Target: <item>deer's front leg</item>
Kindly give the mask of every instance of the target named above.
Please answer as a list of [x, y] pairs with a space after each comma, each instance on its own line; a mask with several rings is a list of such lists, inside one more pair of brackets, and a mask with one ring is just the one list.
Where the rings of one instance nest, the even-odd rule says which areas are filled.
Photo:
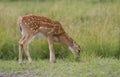
[[53, 36], [51, 35], [49, 35], [47, 39], [48, 39], [49, 48], [50, 52], [50, 61], [51, 63], [55, 63], [56, 62], [55, 58], [54, 49], [54, 45]]

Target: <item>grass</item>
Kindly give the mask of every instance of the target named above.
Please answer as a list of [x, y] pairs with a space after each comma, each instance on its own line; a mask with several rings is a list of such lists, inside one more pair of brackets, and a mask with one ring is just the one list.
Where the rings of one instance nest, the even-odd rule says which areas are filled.
[[21, 75], [23, 77], [29, 76], [30, 77], [34, 76], [37, 77], [89, 77], [87, 76], [92, 77], [119, 77], [120, 75], [120, 61], [116, 59], [110, 58], [100, 59], [102, 58], [98, 58], [94, 59], [95, 58], [88, 60], [82, 60], [79, 62], [78, 62], [67, 60], [58, 59], [57, 62], [58, 63], [52, 64], [48, 62], [50, 61], [46, 60], [38, 60], [33, 62], [33, 64], [29, 64], [29, 63], [25, 61], [23, 65], [22, 66], [18, 65], [18, 62], [16, 61], [11, 60], [11, 61], [0, 60], [0, 71], [5, 72], [6, 72], [8, 76], [9, 75], [11, 76], [16, 75], [16, 77]]
[[[0, 1], [0, 73], [4, 73], [8, 75], [16, 75], [15, 77], [19, 75], [25, 75], [25, 77], [30, 74], [33, 77], [34, 75], [40, 77], [38, 76], [45, 77], [80, 77], [78, 76], [85, 77], [118, 77], [120, 76], [119, 71], [120, 73], [120, 59], [119, 61], [120, 55], [120, 4], [119, 6], [120, 1], [118, 0], [78, 0], [62, 0], [56, 1], [58, 0], [46, 1], [37, 1], [39, 0], [33, 1], [16, 1], [10, 2], [12, 1]], [[63, 27], [68, 34], [81, 46], [80, 62], [75, 62], [73, 55], [69, 51], [67, 48], [62, 45], [55, 43], [55, 52], [57, 59], [58, 59], [56, 64], [50, 64], [48, 60], [49, 56], [49, 51], [47, 41], [43, 38], [38, 38], [38, 37], [31, 43], [30, 48], [30, 53], [33, 59], [34, 63], [31, 65], [26, 62], [26, 60], [23, 66], [18, 65], [18, 42], [21, 36], [19, 29], [17, 25], [17, 18], [20, 16], [25, 15], [28, 14], [32, 14], [45, 16], [51, 18], [51, 19], [60, 21], [63, 26]], [[25, 56], [24, 54], [24, 58], [26, 58]]]
[[[51, 18], [51, 19], [60, 21], [63, 26], [63, 27], [68, 34], [81, 46], [81, 54], [91, 55], [94, 54], [97, 56], [104, 57], [114, 57], [119, 58], [120, 52], [120, 26], [119, 20], [120, 20], [119, 14], [120, 12], [119, 8], [120, 10], [119, 0], [117, 0], [113, 2], [98, 2], [82, 1], [70, 0], [72, 1], [65, 0], [67, 1], [60, 0], [62, 1], [39, 1], [41, 2], [35, 1], [36, 2], [31, 1], [27, 2], [28, 1], [21, 2], [23, 1], [15, 2], [0, 2], [0, 50], [0, 58], [5, 59], [13, 59], [17, 60], [18, 52], [18, 42], [21, 36], [19, 29], [17, 25], [17, 18], [20, 16], [28, 14], [32, 14], [45, 16]], [[32, 43], [30, 46], [31, 55], [32, 53], [36, 60], [42, 57], [42, 58], [46, 57], [46, 59], [49, 55], [48, 54], [49, 51], [47, 43], [45, 39], [43, 38], [36, 38]], [[60, 55], [60, 56], [64, 57], [67, 55], [62, 56], [60, 52], [62, 52], [62, 54], [64, 54], [69, 51], [65, 47], [58, 44], [56, 45], [55, 46], [56, 50], [56, 54]], [[96, 1], [98, 0], [93, 0]], [[42, 55], [44, 54], [45, 56]]]
[[[45, 16], [50, 18], [54, 20], [57, 20], [61, 22], [65, 30], [81, 47], [83, 54], [84, 52], [88, 55], [95, 54], [98, 56], [103, 57], [114, 57], [119, 58], [120, 52], [120, 39], [119, 41], [120, 35], [119, 37], [120, 31], [119, 33], [120, 27], [120, 22], [119, 24], [120, 17], [119, 19], [120, 6], [118, 1], [114, 2], [107, 2], [103, 3], [97, 2], [98, 3], [79, 1], [70, 1], [66, 0], [68, 1], [49, 1], [37, 2], [39, 1], [31, 2], [32, 1], [26, 2], [27, 1], [21, 2], [22, 1], [16, 2], [0, 2], [0, 27], [1, 25], [0, 32], [0, 58], [7, 59], [17, 59], [18, 53], [18, 41], [21, 36], [20, 33], [19, 29], [17, 25], [17, 18], [22, 15], [29, 14], [33, 14]], [[46, 42], [46, 40], [37, 38], [34, 42], [32, 42], [30, 51], [32, 51], [31, 53], [36, 55], [34, 56], [38, 56], [41, 55], [41, 57], [44, 56], [40, 54], [44, 54], [43, 51], [46, 51], [46, 57], [48, 54], [48, 48]], [[56, 54], [59, 54], [60, 51], [68, 51], [65, 47], [61, 47], [59, 48], [60, 45], [57, 46], [59, 47], [55, 47], [56, 49]], [[87, 2], [87, 6], [86, 4]], [[36, 53], [37, 51], [37, 55]]]

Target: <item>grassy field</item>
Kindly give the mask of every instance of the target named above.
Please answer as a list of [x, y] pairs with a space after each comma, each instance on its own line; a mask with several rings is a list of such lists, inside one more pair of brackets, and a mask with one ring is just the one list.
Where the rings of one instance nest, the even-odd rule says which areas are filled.
[[[0, 2], [0, 58], [5, 59], [13, 59], [17, 60], [18, 52], [18, 40], [20, 39], [21, 35], [19, 29], [17, 25], [17, 18], [20, 16], [28, 14], [32, 14], [45, 16], [51, 18], [51, 19], [60, 21], [63, 26], [63, 27], [68, 34], [81, 46], [81, 55], [90, 55], [104, 57], [114, 57], [119, 58], [120, 54], [120, 21], [119, 23], [120, 17], [120, 9], [119, 0], [115, 2], [95, 2], [97, 3], [90, 1], [86, 2], [84, 1], [70, 0], [72, 1], [66, 0], [67, 1], [60, 0], [62, 1], [52, 1], [42, 2], [34, 1], [36, 2], [31, 1], [27, 2]], [[48, 45], [45, 39], [43, 38], [36, 38], [32, 43], [30, 47], [31, 54], [34, 54], [32, 55], [35, 59], [44, 58], [48, 58], [48, 54], [49, 50], [48, 49]], [[60, 57], [65, 57], [68, 55], [62, 55], [60, 54], [68, 53], [69, 55], [69, 51], [65, 47], [60, 45], [61, 44], [56, 44], [55, 51], [56, 49], [56, 55], [60, 55]]]
[[[25, 77], [29, 74], [32, 76], [28, 76], [30, 77], [34, 77], [32, 75], [34, 75], [37, 77], [41, 76], [44, 77], [80, 77], [78, 76], [85, 77], [118, 77], [120, 76], [119, 71], [120, 73], [120, 59], [119, 61], [120, 55], [120, 4], [119, 6], [120, 1], [118, 0], [69, 0], [65, 0], [37, 1], [39, 0], [31, 1], [22, 1], [14, 2], [16, 1], [11, 2], [10, 0], [7, 3], [7, 0], [2, 0], [4, 1], [0, 1], [0, 74], [15, 75], [19, 77], [18, 75], [25, 75]], [[25, 60], [25, 65], [21, 66], [19, 66], [17, 61], [18, 59], [18, 42], [21, 36], [19, 29], [17, 25], [17, 19], [18, 17], [24, 15], [28, 15], [26, 14], [31, 14], [40, 15], [51, 18], [51, 19], [60, 21], [63, 26], [65, 30], [81, 47], [80, 62], [76, 62], [74, 61], [74, 57], [71, 53], [66, 47], [59, 44], [55, 43], [55, 53], [58, 60], [59, 61], [55, 64], [50, 64], [48, 60], [49, 56], [49, 51], [47, 42], [44, 38], [38, 38], [38, 37], [31, 43], [30, 48], [30, 53], [34, 61], [33, 65], [28, 64]], [[26, 58], [25, 56], [24, 54], [24, 58]]]
[[[1, 76], [3, 73], [3, 77], [5, 76], [6, 77], [119, 77], [120, 75], [120, 61], [116, 59], [107, 59], [109, 58], [103, 59], [98, 58], [94, 59], [94, 58], [90, 60], [83, 60], [79, 62], [71, 61], [73, 62], [66, 60], [61, 60], [59, 59], [56, 64], [54, 64], [48, 63], [48, 60], [42, 60], [34, 61], [33, 64], [30, 64], [27, 62], [26, 61], [24, 62], [25, 64], [21, 66], [17, 64], [19, 63], [15, 61], [12, 61], [14, 60], [8, 61], [0, 60], [0, 71], [2, 71]], [[6, 73], [8, 74], [5, 74]]]

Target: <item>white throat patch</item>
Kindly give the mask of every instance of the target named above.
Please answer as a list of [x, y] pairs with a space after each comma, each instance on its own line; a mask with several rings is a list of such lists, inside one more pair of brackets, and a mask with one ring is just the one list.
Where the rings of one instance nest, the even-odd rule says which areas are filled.
[[73, 54], [74, 52], [73, 48], [69, 47], [68, 47], [70, 51], [72, 51]]

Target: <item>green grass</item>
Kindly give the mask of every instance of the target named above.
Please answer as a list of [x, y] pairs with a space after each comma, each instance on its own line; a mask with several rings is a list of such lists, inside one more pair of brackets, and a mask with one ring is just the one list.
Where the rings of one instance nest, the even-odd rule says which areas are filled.
[[21, 66], [19, 65], [17, 61], [13, 61], [13, 60], [10, 61], [0, 60], [0, 70], [1, 72], [5, 72], [7, 76], [12, 76], [16, 75], [16, 77], [19, 76], [24, 77], [28, 76], [30, 77], [34, 76], [37, 77], [35, 76], [42, 77], [119, 77], [120, 75], [120, 61], [116, 59], [110, 58], [100, 59], [102, 58], [90, 58], [92, 59], [84, 60], [86, 59], [79, 61], [81, 62], [71, 61], [67, 59], [68, 60], [63, 59], [65, 60], [59, 59], [58, 58], [57, 63], [53, 64], [49, 63], [49, 61], [47, 60], [38, 60], [33, 62], [33, 64], [30, 64], [26, 61], [23, 62], [25, 63]]
[[[97, 77], [119, 77], [120, 75], [120, 59], [119, 61], [120, 55], [120, 4], [120, 0], [65, 0], [37, 1], [39, 0], [34, 1], [30, 0], [31, 1], [19, 1], [7, 0], [4, 0], [0, 1], [0, 74], [2, 73], [1, 72], [11, 76], [12, 75], [17, 75], [13, 77], [15, 77], [19, 75], [26, 75], [23, 77], [27, 77], [30, 73], [31, 77], [40, 76], [43, 77]], [[57, 59], [57, 63], [55, 64], [50, 64], [48, 60], [49, 60], [49, 51], [47, 41], [43, 38], [39, 38], [37, 37], [30, 45], [30, 53], [32, 57], [34, 62], [30, 65], [25, 59], [25, 64], [22, 66], [19, 65], [17, 59], [18, 61], [18, 42], [21, 36], [19, 29], [17, 25], [17, 18], [20, 16], [25, 15], [27, 14], [31, 14], [40, 15], [51, 18], [51, 19], [60, 21], [63, 26], [65, 30], [81, 47], [80, 62], [75, 62], [74, 57], [70, 51], [64, 46], [60, 44], [55, 43], [55, 52]], [[24, 59], [26, 58], [24, 54]]]
[[[54, 0], [52, 1], [32, 1], [26, 2], [28, 1], [21, 2], [23, 1], [15, 2], [10, 2], [4, 1], [6, 2], [0, 2], [0, 58], [3, 59], [12, 59], [17, 60], [18, 58], [18, 42], [21, 36], [19, 29], [17, 25], [17, 18], [20, 16], [28, 14], [32, 14], [45, 16], [51, 18], [51, 19], [60, 21], [63, 26], [63, 27], [68, 34], [81, 46], [81, 55], [84, 55], [89, 57], [89, 55], [103, 57], [112, 57], [119, 58], [120, 52], [120, 13], [120, 9], [119, 0], [112, 1], [106, 1], [108, 0], [102, 2], [99, 0], [94, 0], [90, 1], [86, 0], [85, 1], [81, 0], [82, 1], [73, 0], [68, 1], [70, 0], [63, 1], [65, 0], [58, 1]], [[34, 59], [48, 58], [49, 56], [49, 52], [48, 45], [45, 39], [43, 38], [36, 38], [32, 43], [30, 46], [30, 52], [32, 55]], [[61, 44], [56, 44], [55, 47], [55, 52], [58, 58], [60, 55], [60, 58], [69, 57], [70, 52], [68, 51], [66, 47], [59, 45]], [[61, 55], [63, 54], [69, 54], [67, 55]], [[95, 1], [97, 2], [92, 2]]]

